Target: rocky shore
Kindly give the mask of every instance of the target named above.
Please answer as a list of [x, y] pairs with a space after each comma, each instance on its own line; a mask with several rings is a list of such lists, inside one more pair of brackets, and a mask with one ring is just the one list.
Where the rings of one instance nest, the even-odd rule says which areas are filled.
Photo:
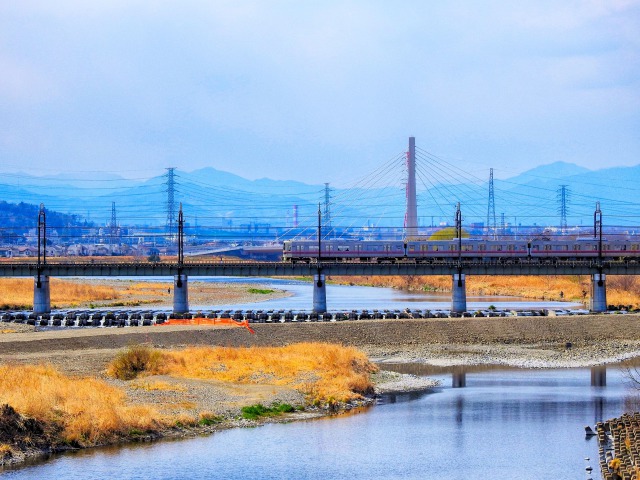
[[[147, 344], [162, 347], [179, 347], [187, 345], [257, 346], [282, 346], [297, 342], [313, 341], [344, 344], [361, 348], [376, 362], [415, 362], [436, 365], [461, 365], [492, 364], [531, 368], [585, 367], [622, 361], [640, 356], [640, 315], [594, 315], [558, 317], [514, 317], [382, 320], [294, 323], [252, 324], [256, 335], [251, 335], [245, 329], [207, 326], [156, 326], [148, 327], [64, 329], [41, 331], [36, 327], [11, 323], [2, 327], [9, 330], [18, 328], [20, 332], [0, 334], [0, 361], [51, 361], [55, 364], [66, 363], [58, 358], [81, 358], [86, 355], [96, 358], [133, 344]], [[79, 365], [71, 373], [83, 373]]]

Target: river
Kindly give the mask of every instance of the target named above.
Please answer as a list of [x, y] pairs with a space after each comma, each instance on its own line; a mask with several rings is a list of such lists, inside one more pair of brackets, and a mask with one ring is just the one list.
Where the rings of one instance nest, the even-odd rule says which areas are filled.
[[[531, 370], [496, 368], [471, 368], [462, 375], [462, 370], [411, 365], [386, 367], [440, 379], [442, 386], [420, 394], [385, 395], [377, 406], [357, 412], [319, 420], [267, 425], [257, 428], [226, 430], [209, 436], [177, 441], [94, 449], [54, 456], [46, 461], [3, 472], [2, 479], [152, 479], [157, 480], [190, 479], [323, 479], [490, 479], [584, 479], [587, 463], [594, 467], [593, 478], [599, 478], [596, 439], [584, 437], [584, 426], [619, 415], [635, 401], [636, 391], [626, 384], [620, 368], [610, 366], [606, 374], [606, 386], [591, 386], [591, 371], [587, 369]], [[334, 309], [370, 308], [405, 308], [410, 301], [412, 308], [439, 309], [423, 294], [409, 294], [393, 290], [329, 285], [327, 294]], [[300, 282], [272, 281], [271, 286], [293, 290], [294, 297], [232, 308], [274, 308], [309, 309], [311, 286]], [[514, 303], [526, 302], [529, 308], [549, 308], [549, 303], [497, 298], [477, 300], [483, 304], [493, 303], [504, 308], [515, 308]], [[465, 387], [453, 388], [454, 383]]]
[[4, 473], [6, 479], [150, 479], [159, 480], [220, 478], [225, 479], [415, 479], [445, 478], [450, 479], [583, 479], [587, 463], [594, 467], [593, 478], [599, 478], [596, 438], [585, 439], [584, 426], [621, 414], [626, 403], [634, 402], [635, 392], [626, 385], [619, 369], [611, 366], [607, 372], [607, 387], [591, 387], [589, 369], [544, 370], [483, 370], [467, 372], [465, 388], [452, 388], [452, 375], [443, 371], [431, 376], [441, 380], [443, 387], [419, 394], [386, 395], [378, 405], [358, 413], [311, 421], [267, 425], [257, 428], [226, 430], [207, 437], [130, 446], [104, 448], [56, 456], [47, 462]]
[[[327, 307], [329, 311], [388, 309], [392, 310], [408, 308], [426, 310], [449, 310], [451, 306], [451, 293], [411, 292], [389, 288], [327, 284]], [[287, 290], [293, 296], [256, 303], [208, 306], [206, 305], [194, 306], [190, 308], [214, 309], [262, 309], [311, 310], [313, 304], [312, 293], [312, 285], [308, 282], [286, 279], [230, 277], [204, 277], [198, 281], [215, 282], [254, 283], [273, 288]], [[467, 311], [486, 310], [491, 304], [500, 309], [553, 309], [582, 308], [580, 303], [546, 301], [542, 302], [520, 297], [480, 296], [467, 296]]]

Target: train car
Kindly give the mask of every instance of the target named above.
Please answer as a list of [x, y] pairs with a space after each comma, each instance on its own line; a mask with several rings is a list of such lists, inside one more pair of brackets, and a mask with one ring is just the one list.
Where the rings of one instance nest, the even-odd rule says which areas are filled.
[[[531, 240], [531, 256], [534, 258], [552, 258], [574, 259], [597, 258], [600, 254], [600, 243], [598, 239], [590, 238], [579, 238], [575, 239], [570, 239], [543, 241]], [[631, 258], [640, 256], [640, 242], [635, 240], [634, 241], [602, 238], [602, 256], [608, 258]]]
[[[524, 241], [497, 241], [482, 239], [477, 239], [463, 238], [461, 241], [457, 239], [445, 240], [437, 240], [411, 241], [407, 242], [407, 257], [415, 260], [419, 262], [427, 262], [435, 259], [464, 257], [466, 259], [487, 259], [499, 257], [504, 258], [526, 258], [529, 254], [528, 242]], [[461, 246], [461, 252], [458, 251]]]
[[[387, 263], [407, 262], [424, 263], [435, 262], [462, 257], [466, 260], [488, 261], [497, 260], [511, 262], [523, 260], [532, 261], [549, 261], [553, 259], [579, 259], [597, 258], [600, 254], [599, 240], [592, 238], [574, 238], [547, 240], [540, 239], [524, 240], [508, 240], [472, 239], [466, 238], [461, 241], [457, 239], [443, 240], [409, 240], [405, 242], [398, 240], [326, 240], [321, 242], [322, 250], [320, 257], [323, 261]], [[284, 242], [283, 261], [313, 263], [318, 259], [318, 240], [292, 240]], [[640, 261], [640, 240], [613, 240], [602, 239], [602, 254], [603, 258], [620, 258]]]
[[351, 240], [332, 240], [321, 241], [322, 250], [318, 256], [318, 240], [293, 240], [284, 242], [283, 261], [295, 263], [314, 263], [319, 257], [325, 261], [353, 261], [386, 263], [390, 262], [394, 263], [405, 257], [405, 247], [403, 241], [373, 241]]

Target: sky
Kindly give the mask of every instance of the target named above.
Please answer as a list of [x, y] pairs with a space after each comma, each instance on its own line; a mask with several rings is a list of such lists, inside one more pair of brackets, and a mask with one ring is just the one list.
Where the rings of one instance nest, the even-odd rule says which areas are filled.
[[252, 1], [22, 0], [0, 2], [0, 172], [91, 175], [96, 172], [114, 172], [128, 178], [145, 178], [162, 173], [167, 166], [189, 171], [209, 166], [251, 179], [267, 178], [339, 185], [362, 177], [407, 149], [408, 136], [415, 136], [419, 148], [483, 176], [493, 166], [497, 177], [508, 177], [536, 166], [564, 160], [591, 169], [640, 164], [640, 0], [410, 1]]

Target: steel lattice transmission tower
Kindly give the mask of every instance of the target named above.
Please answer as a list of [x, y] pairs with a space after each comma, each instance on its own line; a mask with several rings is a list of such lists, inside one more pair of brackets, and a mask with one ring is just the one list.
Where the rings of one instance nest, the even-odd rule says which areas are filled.
[[168, 174], [164, 174], [167, 179], [166, 183], [167, 201], [166, 209], [167, 211], [167, 217], [166, 224], [168, 237], [169, 241], [173, 241], [175, 236], [176, 215], [175, 213], [176, 209], [175, 202], [175, 167], [166, 168]]
[[560, 230], [563, 235], [567, 233], [568, 226], [567, 221], [568, 206], [570, 195], [570, 190], [568, 189], [568, 185], [560, 185], [557, 193], [557, 197], [559, 204], [558, 212], [560, 216]]
[[331, 230], [331, 224], [330, 201], [330, 190], [329, 183], [325, 183], [324, 198], [324, 222], [323, 222], [327, 229], [328, 234]]
[[495, 239], [496, 234], [497, 226], [495, 208], [494, 180], [493, 172], [493, 168], [490, 168], [489, 189], [488, 205], [486, 227], [486, 235], [489, 236], [492, 232]]
[[110, 244], [113, 245], [117, 236], [117, 226], [116, 205], [114, 200], [112, 203], [111, 215], [110, 230]]

